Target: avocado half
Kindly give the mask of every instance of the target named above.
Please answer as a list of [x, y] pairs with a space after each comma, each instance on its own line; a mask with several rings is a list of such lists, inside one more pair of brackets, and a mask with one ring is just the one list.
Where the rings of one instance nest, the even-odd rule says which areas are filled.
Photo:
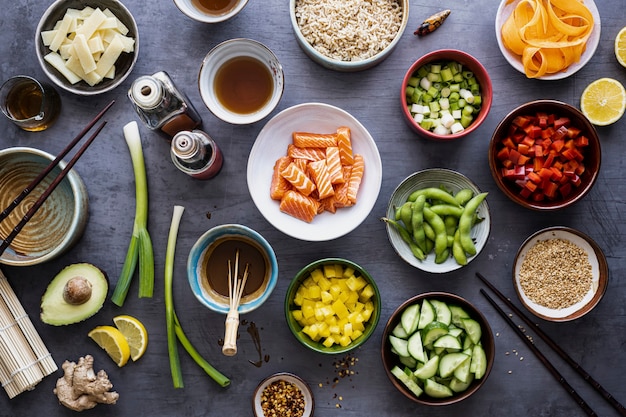
[[40, 318], [44, 323], [57, 326], [66, 325], [82, 321], [96, 314], [104, 304], [108, 293], [108, 278], [105, 272], [90, 263], [78, 263], [67, 266], [56, 275], [48, 286], [41, 300]]

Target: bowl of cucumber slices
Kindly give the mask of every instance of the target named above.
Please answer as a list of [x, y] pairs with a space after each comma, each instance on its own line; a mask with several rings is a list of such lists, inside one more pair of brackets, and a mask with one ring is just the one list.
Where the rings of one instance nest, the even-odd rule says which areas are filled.
[[457, 403], [473, 395], [485, 382], [489, 375], [493, 365], [495, 353], [494, 337], [490, 326], [484, 315], [468, 301], [458, 295], [442, 292], [429, 292], [414, 296], [400, 305], [390, 317], [383, 332], [381, 351], [383, 366], [390, 381], [404, 396], [417, 403], [436, 406]]

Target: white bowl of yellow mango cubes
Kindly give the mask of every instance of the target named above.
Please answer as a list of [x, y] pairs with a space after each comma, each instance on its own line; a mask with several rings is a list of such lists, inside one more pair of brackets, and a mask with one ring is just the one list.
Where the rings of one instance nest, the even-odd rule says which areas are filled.
[[138, 54], [138, 29], [134, 18], [128, 9], [118, 0], [56, 0], [45, 12], [40, 20], [35, 33], [35, 42], [38, 61], [46, 75], [59, 87], [69, 92], [79, 95], [95, 95], [110, 91], [120, 85], [130, 74], [137, 60]]
[[319, 353], [335, 354], [348, 352], [365, 343], [374, 331], [379, 321], [381, 309], [380, 294], [375, 281], [367, 271], [354, 262], [340, 258], [324, 258], [311, 263], [299, 271], [290, 283], [285, 300], [285, 313], [288, 326], [298, 341], [308, 348]]

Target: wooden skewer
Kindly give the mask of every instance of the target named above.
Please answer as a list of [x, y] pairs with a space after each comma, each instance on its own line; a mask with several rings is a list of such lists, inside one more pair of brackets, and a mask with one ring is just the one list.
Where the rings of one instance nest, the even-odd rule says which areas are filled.
[[115, 102], [115, 100], [113, 100], [102, 110], [96, 115], [94, 119], [81, 130], [78, 134], [56, 157], [37, 177], [33, 179], [12, 202], [9, 206], [4, 209], [0, 214], [0, 222], [2, 222], [25, 197], [29, 195], [32, 190], [43, 180], [76, 145], [85, 135], [103, 116]]
[[229, 271], [228, 273], [229, 295], [229, 310], [225, 324], [225, 333], [224, 342], [222, 350], [223, 354], [229, 356], [234, 356], [237, 352], [237, 348], [236, 344], [239, 321], [239, 314], [238, 309], [248, 277], [249, 269], [249, 264], [246, 264], [245, 270], [242, 278], [240, 279], [238, 274], [239, 256], [239, 250], [237, 250], [235, 259], [234, 274], [231, 274], [231, 261], [228, 260]]
[[529, 326], [533, 328], [536, 334], [547, 344], [564, 360], [575, 370], [582, 376], [584, 380], [600, 393], [603, 398], [622, 416], [626, 417], [626, 407], [616, 400], [610, 393], [573, 359], [535, 323], [534, 323], [490, 282], [480, 273], [476, 273], [479, 279], [486, 285], [518, 316]]
[[58, 176], [53, 180], [45, 191], [41, 195], [7, 237], [3, 241], [0, 245], [0, 257], [4, 252], [14, 239], [51, 194], [62, 181], [77, 161], [82, 155], [100, 132], [106, 124], [106, 121], [101, 123], [93, 134], [77, 152], [74, 156], [66, 165]]
[[515, 331], [518, 336], [522, 339], [535, 355], [557, 380], [575, 400], [580, 407], [585, 411], [588, 416], [594, 417], [598, 415], [593, 410], [559, 372], [554, 366], [535, 345], [531, 340], [495, 302], [483, 289], [480, 289], [481, 294], [487, 298], [487, 299], [497, 311]]

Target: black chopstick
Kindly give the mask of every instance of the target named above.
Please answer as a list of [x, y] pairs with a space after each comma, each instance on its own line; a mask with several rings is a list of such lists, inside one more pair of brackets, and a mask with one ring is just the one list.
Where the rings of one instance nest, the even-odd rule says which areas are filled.
[[533, 328], [536, 334], [540, 336], [543, 341], [547, 344], [565, 361], [575, 370], [595, 389], [599, 392], [604, 399], [622, 416], [626, 417], [626, 408], [619, 402], [599, 383], [575, 361], [557, 344], [506, 297], [490, 282], [480, 273], [476, 273], [479, 279], [486, 285], [518, 316], [529, 326]]
[[540, 351], [531, 340], [495, 302], [483, 289], [480, 289], [481, 292], [498, 312], [516, 332], [518, 335], [526, 344], [542, 363], [574, 399], [581, 408], [585, 411], [588, 416], [597, 416], [597, 415], [576, 391], [565, 379], [545, 356]]
[[0, 214], [0, 222], [7, 218], [14, 208], [18, 206], [21, 201], [50, 173], [67, 154], [103, 116], [115, 102], [113, 99], [107, 106], [96, 115], [92, 121], [83, 128], [77, 135], [36, 178], [33, 179], [12, 202], [9, 206], [4, 209]]
[[81, 147], [74, 156], [40, 196], [8, 236], [3, 241], [0, 245], [0, 256], [8, 248], [13, 240], [32, 217], [43, 204], [50, 195], [61, 182], [77, 161], [82, 155], [100, 132], [106, 124], [106, 121], [101, 123], [94, 133], [92, 135]]

